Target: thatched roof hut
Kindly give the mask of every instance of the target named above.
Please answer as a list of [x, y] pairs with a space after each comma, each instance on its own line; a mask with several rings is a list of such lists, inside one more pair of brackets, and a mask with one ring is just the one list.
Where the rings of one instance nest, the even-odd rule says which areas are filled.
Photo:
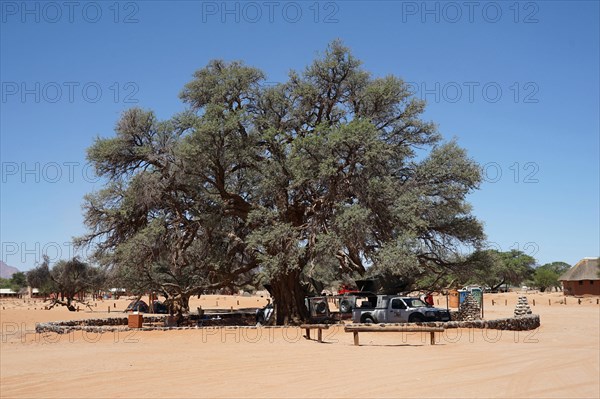
[[562, 282], [565, 295], [584, 295], [588, 294], [593, 295], [600, 295], [600, 258], [589, 257], [583, 259], [558, 278]]

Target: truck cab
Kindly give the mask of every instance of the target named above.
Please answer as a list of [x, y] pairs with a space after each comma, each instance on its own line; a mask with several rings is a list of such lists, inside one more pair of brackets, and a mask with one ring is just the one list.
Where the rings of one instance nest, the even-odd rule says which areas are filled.
[[449, 321], [450, 317], [449, 313], [446, 309], [442, 309], [429, 306], [419, 298], [413, 297], [408, 297], [384, 295], [378, 295], [374, 298], [369, 298], [353, 309], [353, 315], [352, 319], [354, 323], [398, 323], [415, 322], [438, 321]]

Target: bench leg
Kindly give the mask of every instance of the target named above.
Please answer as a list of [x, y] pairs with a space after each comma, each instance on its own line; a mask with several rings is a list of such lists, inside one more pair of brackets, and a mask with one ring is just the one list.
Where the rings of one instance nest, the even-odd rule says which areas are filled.
[[322, 330], [320, 327], [318, 330], [318, 342], [321, 343], [322, 343]]
[[310, 340], [311, 339], [310, 334], [310, 330], [308, 327], [306, 330], [305, 328], [306, 334], [306, 338]]
[[435, 345], [435, 334], [434, 332], [430, 332], [430, 341], [431, 345]]
[[354, 344], [355, 346], [359, 346], [359, 336], [357, 331], [355, 331], [353, 332]]

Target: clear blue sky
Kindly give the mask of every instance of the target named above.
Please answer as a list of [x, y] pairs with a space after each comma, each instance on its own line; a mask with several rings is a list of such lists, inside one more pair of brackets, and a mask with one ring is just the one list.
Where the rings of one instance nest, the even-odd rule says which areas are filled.
[[342, 1], [209, 2], [193, 1], [67, 2], [1, 1], [1, 48], [1, 226], [2, 260], [25, 271], [35, 265], [46, 251], [52, 259], [72, 256], [68, 241], [84, 232], [81, 209], [83, 194], [102, 188], [86, 165], [85, 151], [97, 136], [110, 137], [121, 111], [135, 105], [154, 110], [163, 119], [185, 108], [177, 97], [185, 82], [211, 59], [242, 60], [265, 71], [272, 82], [283, 81], [290, 69], [302, 69], [334, 38], [342, 39], [375, 75], [395, 74], [412, 83], [417, 95], [429, 101], [425, 118], [435, 121], [446, 139], [455, 138], [485, 169], [486, 182], [470, 198], [476, 216], [482, 220], [491, 246], [504, 251], [517, 248], [535, 256], [540, 264], [561, 260], [573, 264], [582, 257], [599, 255], [599, 107], [599, 6], [597, 1], [480, 2]]

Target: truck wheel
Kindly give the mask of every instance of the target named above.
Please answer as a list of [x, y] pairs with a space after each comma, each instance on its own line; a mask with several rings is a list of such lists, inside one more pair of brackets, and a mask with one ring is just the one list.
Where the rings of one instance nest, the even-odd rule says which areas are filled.
[[425, 317], [421, 314], [419, 313], [414, 313], [409, 316], [409, 322], [423, 322], [425, 321]]
[[339, 308], [341, 313], [347, 313], [351, 312], [352, 308], [352, 307], [349, 301], [347, 300], [341, 300]]
[[318, 314], [322, 314], [326, 313], [327, 307], [327, 306], [324, 302], [320, 302], [316, 304], [315, 309]]
[[367, 316], [363, 318], [363, 323], [370, 324], [374, 324], [376, 323], [372, 316]]

